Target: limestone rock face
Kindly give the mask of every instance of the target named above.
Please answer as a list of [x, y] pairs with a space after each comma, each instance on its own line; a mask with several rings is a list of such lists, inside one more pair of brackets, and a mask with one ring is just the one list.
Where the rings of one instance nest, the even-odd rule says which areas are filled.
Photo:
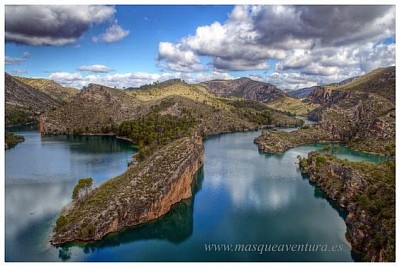
[[127, 172], [106, 182], [92, 192], [83, 203], [73, 203], [73, 206], [63, 210], [60, 216], [65, 217], [65, 222], [62, 226], [56, 225], [51, 241], [54, 246], [77, 240], [86, 241], [99, 240], [110, 233], [119, 231], [126, 227], [138, 225], [158, 218], [167, 213], [173, 204], [192, 196], [192, 185], [193, 177], [204, 162], [204, 148], [202, 140], [199, 136], [195, 136], [179, 139], [162, 148], [145, 160], [136, 165], [129, 168]]
[[339, 206], [346, 209], [349, 213], [346, 219], [347, 229], [347, 237], [351, 244], [354, 251], [362, 252], [364, 260], [371, 261], [390, 261], [393, 259], [394, 249], [392, 242], [395, 238], [394, 233], [395, 221], [394, 217], [395, 213], [394, 168], [390, 169], [386, 163], [376, 165], [344, 161], [330, 155], [323, 155], [316, 152], [310, 152], [307, 158], [300, 159], [299, 163], [302, 173], [308, 175], [310, 181], [314, 183], [318, 186], [326, 193], [327, 197], [337, 202]]
[[[356, 79], [358, 83], [347, 89], [342, 87], [337, 88], [331, 87], [316, 87], [308, 98], [314, 102], [322, 105], [315, 109], [308, 114], [308, 118], [318, 122], [318, 124], [303, 130], [294, 131], [289, 133], [283, 132], [276, 133], [267, 131], [261, 136], [254, 141], [258, 144], [260, 150], [267, 152], [281, 152], [286, 150], [286, 149], [309, 143], [325, 141], [339, 141], [346, 144], [350, 147], [362, 151], [382, 154], [394, 156], [395, 152], [395, 104], [391, 100], [395, 90], [390, 73], [394, 71], [393, 67], [383, 70], [387, 78], [379, 78], [379, 83], [373, 73]], [[370, 87], [370, 86], [378, 84], [383, 91], [379, 91]], [[364, 79], [365, 83], [359, 83]]]

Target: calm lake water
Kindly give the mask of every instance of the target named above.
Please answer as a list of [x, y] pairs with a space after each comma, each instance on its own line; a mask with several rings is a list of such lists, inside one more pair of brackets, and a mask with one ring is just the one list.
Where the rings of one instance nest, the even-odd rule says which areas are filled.
[[[280, 155], [266, 155], [259, 152], [252, 141], [261, 132], [252, 132], [228, 134], [210, 138], [205, 141], [205, 164], [198, 174], [194, 184], [195, 196], [176, 204], [167, 215], [151, 223], [107, 236], [104, 240], [84, 245], [73, 244], [60, 248], [50, 246], [48, 240], [55, 220], [61, 208], [69, 202], [73, 188], [79, 178], [92, 176], [97, 184], [124, 171], [131, 156], [135, 151], [128, 142], [109, 137], [77, 137], [57, 136], [41, 138], [37, 131], [23, 130], [19, 134], [24, 135], [26, 141], [5, 152], [6, 177], [5, 182], [5, 235], [6, 261], [353, 261], [349, 245], [345, 238], [345, 212], [326, 199], [322, 192], [301, 175], [295, 162], [297, 155], [305, 156], [309, 151], [322, 149], [325, 145], [310, 145], [292, 149]], [[305, 245], [340, 245], [341, 250], [336, 252], [265, 252], [261, 254], [257, 251], [228, 252], [204, 251], [207, 244], [256, 245], [290, 244]], [[380, 157], [359, 153], [342, 147], [337, 156], [351, 160], [379, 161]]]

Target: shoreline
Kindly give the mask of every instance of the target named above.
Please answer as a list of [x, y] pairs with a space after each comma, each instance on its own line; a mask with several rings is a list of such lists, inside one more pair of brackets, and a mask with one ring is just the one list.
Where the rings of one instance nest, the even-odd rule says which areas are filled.
[[[380, 247], [374, 246], [374, 240], [377, 234], [383, 230], [390, 228], [390, 217], [379, 216], [379, 220], [374, 220], [376, 213], [371, 212], [368, 206], [362, 203], [359, 197], [363, 196], [365, 200], [373, 202], [374, 198], [371, 193], [370, 189], [372, 185], [379, 185], [379, 182], [374, 184], [368, 182], [373, 182], [376, 177], [369, 168], [377, 168], [388, 174], [389, 168], [383, 164], [359, 167], [359, 162], [347, 161], [338, 158], [334, 155], [320, 153], [315, 151], [310, 151], [306, 156], [298, 159], [298, 166], [302, 174], [306, 175], [310, 183], [323, 191], [328, 200], [335, 202], [338, 206], [346, 210], [348, 214], [344, 219], [346, 226], [346, 238], [350, 244], [353, 251], [361, 253], [363, 258], [372, 262], [383, 261], [387, 260], [384, 256], [391, 253], [382, 254], [382, 250], [390, 251], [390, 233], [388, 236], [386, 244]], [[378, 188], [385, 189], [385, 185]], [[390, 194], [390, 189], [385, 191]]]
[[[204, 146], [200, 137], [195, 136], [180, 139], [161, 148], [158, 154], [155, 153], [141, 164], [130, 170], [128, 169], [120, 175], [109, 179], [92, 191], [92, 197], [99, 201], [95, 206], [89, 201], [85, 201], [78, 205], [74, 202], [74, 207], [68, 210], [64, 206], [58, 218], [62, 217], [71, 219], [68, 223], [57, 229], [58, 219], [53, 228], [50, 243], [54, 246], [58, 247], [68, 243], [77, 241], [86, 243], [100, 240], [110, 233], [118, 232], [126, 228], [143, 224], [152, 221], [161, 217], [169, 211], [172, 205], [192, 196], [192, 182], [195, 175], [203, 164], [204, 160]], [[165, 164], [166, 155], [171, 151], [174, 151], [176, 148], [183, 151], [179, 167], [170, 169], [168, 177], [160, 173], [168, 170], [167, 169], [153, 168], [154, 172], [151, 178], [156, 182], [164, 182], [167, 190], [161, 193], [152, 191], [152, 187], [147, 187], [141, 188], [140, 186], [135, 189], [128, 189], [122, 184], [125, 182], [141, 184], [142, 180], [147, 181], [141, 177], [146, 176], [147, 168]], [[136, 193], [148, 195], [147, 192], [154, 196], [155, 200], [147, 201], [147, 197], [136, 196], [138, 206], [142, 206], [142, 208], [131, 208], [133, 206], [124, 204], [124, 197], [130, 197]], [[109, 197], [102, 198], [102, 195], [108, 191], [109, 187], [102, 187], [106, 183], [116, 186], [114, 193], [119, 193], [126, 196], [119, 198], [112, 199]], [[80, 219], [87, 219], [87, 217], [92, 217], [90, 226], [93, 226], [92, 233], [86, 234], [81, 234], [82, 230], [86, 228], [84, 224], [80, 224]], [[116, 208], [119, 213], [125, 213], [125, 215], [115, 217], [114, 212]], [[103, 208], [102, 215], [98, 215], [98, 207]], [[113, 219], [104, 219], [104, 216], [109, 216]], [[180, 158], [169, 158], [175, 160], [180, 160]], [[86, 211], [81, 213], [81, 208]], [[74, 218], [77, 213], [79, 218]]]
[[[208, 137], [217, 137], [221, 135], [236, 133], [252, 132], [256, 132], [261, 130], [266, 127], [257, 127], [259, 128], [251, 129], [247, 129], [238, 131], [222, 132], [221, 133], [208, 135], [208, 136], [202, 139], [206, 141]], [[128, 141], [131, 143], [133, 143], [131, 140], [126, 137], [120, 136], [115, 135], [117, 134], [107, 133], [109, 134], [95, 133], [85, 133], [81, 135], [88, 136], [110, 136], [115, 137], [118, 139], [120, 139]], [[315, 144], [332, 143], [339, 143], [345, 145], [344, 143], [337, 141], [322, 141], [318, 142], [315, 142], [307, 143], [290, 148], [284, 151], [285, 152], [290, 149], [305, 145]], [[76, 241], [84, 243], [88, 242], [97, 241], [101, 239], [94, 240], [92, 239], [93, 240], [76, 239]], [[274, 153], [279, 154], [279, 151]], [[111, 178], [107, 180], [109, 180], [113, 178], [112, 176]], [[146, 223], [148, 221], [146, 221], [142, 223]], [[336, 201], [332, 199], [332, 200], [336, 202]]]

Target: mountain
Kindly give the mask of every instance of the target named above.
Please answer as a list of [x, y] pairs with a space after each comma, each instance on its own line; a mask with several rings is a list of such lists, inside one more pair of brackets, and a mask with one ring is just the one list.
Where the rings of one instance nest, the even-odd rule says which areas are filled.
[[68, 103], [55, 110], [49, 112], [41, 116], [40, 120], [42, 126], [45, 125], [45, 132], [62, 133], [80, 133], [85, 132], [100, 133], [103, 126], [118, 124], [125, 120], [135, 118], [140, 112], [139, 108], [140, 102], [132, 96], [128, 95], [125, 91], [94, 84], [92, 84], [83, 89]]
[[364, 261], [394, 261], [395, 253], [395, 183], [396, 179], [395, 170], [396, 123], [395, 100], [395, 67], [389, 67], [375, 70], [339, 86], [324, 86], [316, 87], [306, 100], [321, 105], [309, 113], [308, 117], [319, 122], [318, 124], [305, 126], [299, 130], [288, 132], [269, 130], [264, 130], [262, 135], [254, 140], [260, 150], [269, 153], [283, 152], [291, 148], [310, 143], [340, 142], [353, 149], [365, 152], [376, 153], [386, 156], [387, 160], [378, 164], [363, 162], [351, 162], [339, 159], [334, 155], [336, 147], [340, 150], [340, 146], [328, 144], [324, 149], [324, 154], [310, 152], [306, 158], [299, 157], [300, 170], [332, 200], [349, 212], [346, 221], [347, 228], [346, 236], [352, 247]]
[[5, 74], [5, 122], [6, 126], [21, 124], [36, 121], [39, 114], [59, 107], [61, 103], [48, 95], [21, 81], [6, 73]]
[[390, 67], [376, 69], [365, 75], [358, 77], [343, 85], [336, 88], [338, 90], [355, 90], [364, 92], [377, 94], [389, 100], [393, 103], [395, 103], [395, 90], [396, 70], [394, 66]]
[[122, 122], [129, 120], [141, 120], [148, 118], [149, 120], [169, 119], [170, 116], [195, 122], [195, 128], [204, 136], [221, 133], [254, 129], [264, 125], [274, 124], [285, 126], [301, 124], [299, 120], [278, 111], [273, 110], [262, 104], [248, 100], [222, 99], [210, 93], [202, 86], [187, 84], [181, 81], [174, 80], [146, 86], [138, 89], [121, 90], [93, 84], [84, 89], [74, 97], [72, 101], [53, 111], [48, 112], [41, 116], [42, 130], [47, 133], [106, 133], [110, 132], [118, 133], [118, 129]]
[[286, 94], [281, 90], [271, 84], [253, 80], [245, 77], [237, 79], [231, 80], [214, 80], [201, 83], [199, 84], [204, 86], [210, 93], [220, 96], [227, 97], [231, 96], [254, 100], [261, 102], [268, 102], [277, 98], [284, 96]]
[[353, 80], [345, 85], [337, 87], [316, 87], [307, 99], [315, 104], [321, 105], [308, 114], [308, 118], [318, 122], [318, 125], [308, 128], [287, 134], [278, 132], [267, 132], [257, 140], [261, 149], [271, 152], [276, 148], [280, 151], [302, 144], [318, 141], [340, 141], [355, 149], [370, 152], [389, 155], [394, 155], [395, 151], [395, 104], [394, 100], [395, 90], [395, 67], [388, 67], [390, 68], [379, 69]]
[[315, 88], [322, 87], [329, 87], [331, 88], [343, 86], [349, 83], [353, 82], [359, 78], [359, 76], [355, 76], [357, 77], [352, 77], [344, 80], [340, 82], [335, 83], [331, 83], [327, 85], [315, 86], [305, 88], [294, 90], [292, 90], [286, 93], [286, 95], [293, 98], [297, 98], [299, 99], [308, 97], [314, 90]]
[[332, 83], [331, 83], [326, 86], [330, 86], [337, 87], [345, 85], [358, 79], [361, 76], [356, 76], [354, 77], [348, 78], [344, 80], [340, 81], [342, 82]]
[[352, 77], [336, 83], [331, 83], [326, 85], [316, 86], [294, 90], [287, 92], [286, 95], [293, 98], [305, 98], [309, 96], [313, 93], [315, 89], [320, 89], [321, 87], [328, 88], [332, 90], [357, 90], [366, 92], [370, 92], [378, 94], [388, 99], [393, 102], [395, 101], [395, 68], [393, 65], [392, 67], [380, 68], [376, 69], [365, 75]]
[[78, 89], [69, 87], [64, 87], [57, 83], [52, 80], [41, 78], [31, 78], [19, 77], [15, 77], [15, 78], [48, 95], [55, 100], [62, 103], [70, 101], [74, 95], [76, 95], [79, 91]]
[[314, 87], [305, 88], [294, 90], [292, 90], [286, 93], [286, 95], [290, 97], [299, 99], [301, 98], [305, 98], [313, 91], [315, 87], [313, 86]]
[[68, 208], [64, 208], [56, 222], [51, 242], [55, 246], [79, 239], [82, 241], [99, 240], [109, 233], [118, 231], [130, 226], [141, 224], [158, 218], [166, 213], [173, 204], [193, 195], [193, 184], [194, 175], [204, 163], [204, 148], [202, 139], [210, 135], [254, 129], [265, 125], [300, 126], [302, 121], [281, 112], [272, 110], [262, 103], [253, 100], [220, 98], [210, 93], [202, 86], [189, 84], [175, 80], [144, 86], [138, 89], [120, 90], [93, 84], [84, 89], [68, 103], [55, 110], [46, 113], [41, 116], [41, 132], [46, 133], [66, 133], [70, 134], [93, 133], [109, 133], [128, 138], [140, 148], [134, 157], [135, 161], [122, 175], [108, 180], [84, 195], [75, 198]]

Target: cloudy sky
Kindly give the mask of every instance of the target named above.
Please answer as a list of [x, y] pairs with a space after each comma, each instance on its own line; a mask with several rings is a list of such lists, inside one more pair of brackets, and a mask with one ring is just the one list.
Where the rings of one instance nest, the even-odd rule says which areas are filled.
[[395, 65], [395, 6], [278, 6], [274, 5], [252, 6], [84, 6], [9, 6], [5, 7], [5, 70], [12, 75], [49, 78], [64, 85], [80, 88], [89, 83], [98, 83], [114, 87], [134, 87], [153, 82], [174, 78], [181, 78], [191, 83], [214, 79], [230, 79], [245, 76], [277, 85], [280, 89], [293, 89], [340, 81], [353, 76], [364, 74], [376, 68]]

